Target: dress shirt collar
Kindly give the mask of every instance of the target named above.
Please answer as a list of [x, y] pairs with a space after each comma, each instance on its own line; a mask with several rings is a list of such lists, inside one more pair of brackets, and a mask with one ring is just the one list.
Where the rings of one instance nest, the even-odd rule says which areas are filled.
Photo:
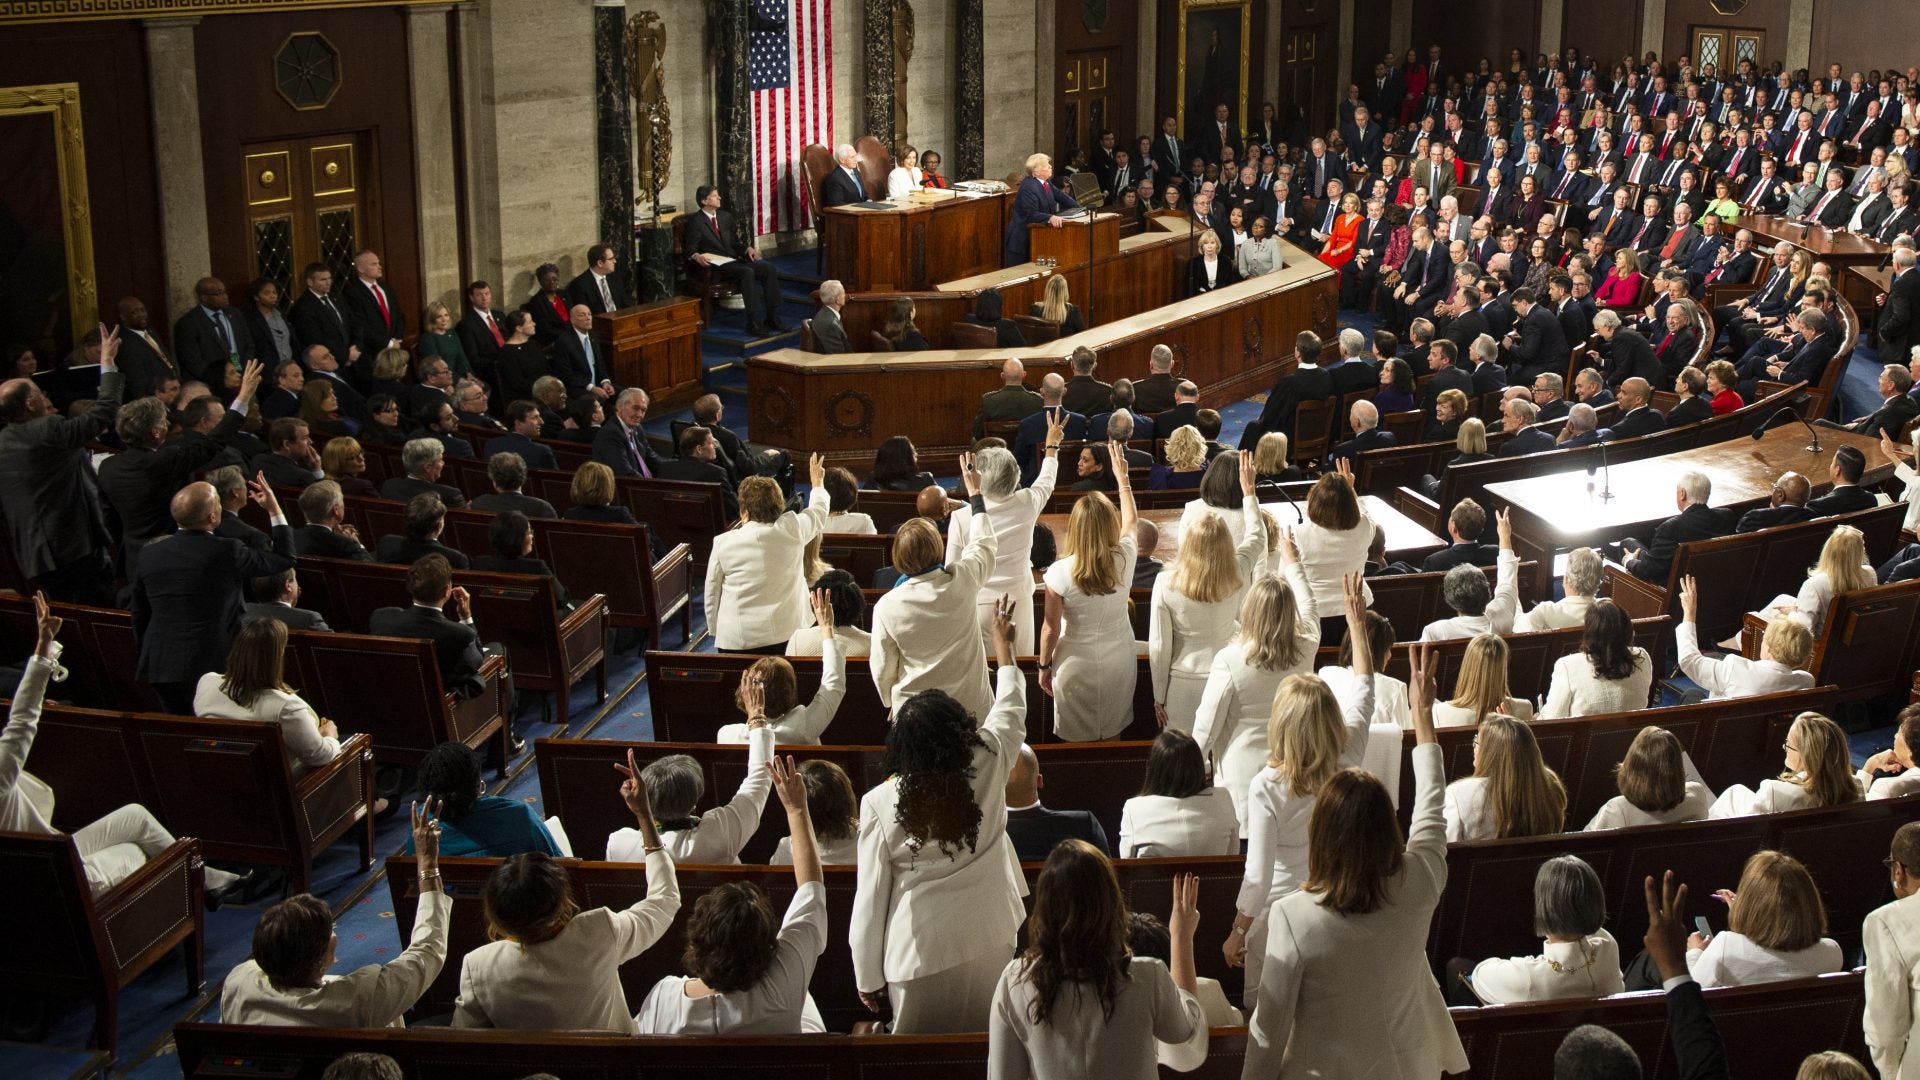
[[1017, 807], [1009, 806], [1007, 810], [1009, 814], [1038, 809], [1042, 809], [1042, 801], [1037, 798], [1032, 803]]

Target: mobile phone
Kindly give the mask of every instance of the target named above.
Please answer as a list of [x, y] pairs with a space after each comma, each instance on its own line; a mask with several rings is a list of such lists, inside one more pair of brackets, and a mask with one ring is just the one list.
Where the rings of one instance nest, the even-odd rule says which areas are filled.
[[1695, 929], [1702, 937], [1709, 938], [1713, 937], [1713, 932], [1708, 921], [1705, 916], [1696, 916], [1694, 921]]

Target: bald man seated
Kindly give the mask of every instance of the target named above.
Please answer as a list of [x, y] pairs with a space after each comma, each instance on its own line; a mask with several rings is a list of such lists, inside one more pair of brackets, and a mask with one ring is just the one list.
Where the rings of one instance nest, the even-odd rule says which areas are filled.
[[1793, 524], [1810, 520], [1816, 516], [1806, 505], [1811, 495], [1811, 483], [1805, 476], [1789, 470], [1778, 478], [1772, 488], [1768, 506], [1748, 511], [1739, 518], [1735, 528], [1735, 533], [1745, 533], [1776, 526]]
[[1111, 852], [1104, 829], [1090, 812], [1082, 810], [1056, 811], [1042, 805], [1040, 793], [1044, 783], [1036, 755], [1029, 746], [1022, 744], [1006, 782], [1007, 832], [1021, 861], [1044, 861], [1058, 843], [1068, 839], [1084, 840], [1106, 854]]
[[1018, 359], [1008, 359], [1001, 366], [999, 374], [1002, 386], [983, 395], [972, 429], [972, 438], [977, 439], [984, 437], [986, 423], [1000, 421], [1022, 421], [1042, 408], [1041, 396], [1024, 386], [1025, 372], [1024, 366]]
[[1336, 444], [1329, 453], [1329, 464], [1342, 458], [1351, 459], [1361, 452], [1394, 445], [1396, 441], [1395, 434], [1378, 429], [1379, 415], [1377, 406], [1372, 401], [1357, 401], [1350, 407], [1349, 420], [1351, 428], [1355, 433], [1353, 438]]
[[1066, 409], [1064, 403], [1066, 380], [1059, 373], [1050, 373], [1042, 378], [1040, 393], [1042, 408], [1022, 419], [1013, 441], [1012, 452], [1019, 465], [1022, 484], [1031, 484], [1037, 476], [1041, 461], [1040, 449], [1046, 438], [1048, 416], [1057, 413], [1064, 415], [1063, 439], [1080, 441], [1086, 437], [1088, 422], [1086, 416]]

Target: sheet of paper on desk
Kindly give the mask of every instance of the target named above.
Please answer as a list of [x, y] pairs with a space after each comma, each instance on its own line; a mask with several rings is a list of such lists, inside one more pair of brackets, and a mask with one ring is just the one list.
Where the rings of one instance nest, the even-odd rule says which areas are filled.
[[736, 261], [734, 258], [717, 254], [707, 254], [706, 259], [707, 265], [712, 266], [716, 266], [725, 265]]

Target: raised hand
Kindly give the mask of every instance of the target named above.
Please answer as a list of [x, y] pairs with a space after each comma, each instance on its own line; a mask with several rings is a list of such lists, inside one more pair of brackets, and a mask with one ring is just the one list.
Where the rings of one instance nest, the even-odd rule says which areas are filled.
[[36, 620], [36, 638], [35, 655], [48, 659], [53, 659], [53, 644], [63, 624], [64, 619], [51, 613], [50, 607], [44, 593], [35, 593], [33, 598]]
[[1496, 519], [1499, 546], [1502, 551], [1513, 551], [1512, 528], [1509, 510], [1504, 508], [1497, 512]]
[[637, 819], [650, 823], [652, 819], [648, 793], [641, 768], [637, 765], [633, 748], [628, 748], [626, 752], [626, 765], [614, 763], [613, 768], [624, 777], [618, 790], [622, 800]]
[[1652, 875], [1643, 879], [1648, 918], [1648, 926], [1643, 939], [1644, 947], [1655, 963], [1663, 980], [1687, 973], [1685, 956], [1686, 936], [1684, 916], [1687, 885], [1676, 884], [1673, 872], [1668, 869], [1657, 887]]
[[1125, 447], [1123, 443], [1110, 439], [1107, 443], [1110, 467], [1113, 473], [1118, 491], [1125, 491], [1130, 489], [1131, 480], [1125, 455]]
[[1257, 475], [1254, 464], [1254, 455], [1250, 452], [1241, 452], [1238, 456], [1240, 488], [1243, 498], [1254, 497], [1256, 493], [1257, 481]]
[[808, 809], [804, 781], [791, 755], [783, 759], [778, 755], [773, 755], [766, 764], [775, 793], [788, 814], [805, 813]]
[[266, 510], [270, 517], [280, 515], [280, 508], [276, 496], [264, 476], [264, 471], [257, 471], [254, 477], [247, 481], [248, 493], [251, 500]]
[[749, 673], [742, 681], [740, 690], [741, 702], [749, 727], [766, 721], [765, 702], [765, 687], [763, 679], [757, 674]]
[[958, 459], [962, 477], [969, 499], [980, 494], [980, 482], [978, 474], [975, 468], [975, 456], [970, 452], [962, 452]]
[[1683, 622], [1692, 623], [1697, 622], [1697, 587], [1695, 578], [1691, 575], [1684, 575], [1680, 584], [1680, 592], [1682, 604]]
[[812, 591], [810, 599], [813, 612], [816, 618], [817, 625], [821, 628], [824, 638], [831, 638], [835, 628], [830, 590], [823, 588], [817, 588]]
[[1045, 410], [1045, 421], [1046, 429], [1044, 439], [1044, 445], [1049, 448], [1056, 448], [1060, 445], [1064, 438], [1066, 411], [1063, 407]]
[[427, 804], [416, 800], [411, 807], [411, 826], [420, 877], [424, 879], [436, 873], [439, 844], [441, 832], [439, 820], [444, 800], [435, 800]]
[[264, 367], [259, 361], [250, 359], [245, 364], [242, 371], [240, 387], [236, 395], [236, 401], [249, 402], [253, 400], [263, 377]]
[[1299, 563], [1300, 557], [1296, 541], [1292, 529], [1283, 527], [1279, 531], [1280, 535], [1277, 547], [1278, 556], [1281, 566], [1295, 565]]
[[1003, 595], [994, 603], [991, 627], [997, 662], [1001, 664], [1011, 664], [1013, 655], [1012, 644], [1016, 637], [1015, 629], [1013, 621], [1016, 607], [1011, 595]]
[[1336, 473], [1349, 482], [1350, 486], [1354, 485], [1354, 477], [1351, 459], [1343, 457], [1336, 461]]
[[1432, 642], [1419, 642], [1410, 647], [1410, 673], [1408, 681], [1410, 703], [1417, 743], [1430, 743], [1435, 741], [1432, 713], [1432, 708], [1437, 695], [1438, 658]]
[[809, 456], [809, 474], [810, 486], [819, 487], [823, 485], [826, 468], [824, 456], [818, 453], [814, 453]]
[[1197, 927], [1200, 920], [1200, 914], [1197, 900], [1199, 881], [1198, 875], [1189, 873], [1175, 875], [1172, 884], [1172, 906], [1169, 921], [1169, 930], [1173, 937], [1190, 937]]
[[101, 353], [101, 362], [104, 370], [113, 370], [116, 365], [116, 360], [121, 342], [119, 325], [115, 327], [109, 332], [104, 323], [99, 323], [98, 328], [102, 344]]

